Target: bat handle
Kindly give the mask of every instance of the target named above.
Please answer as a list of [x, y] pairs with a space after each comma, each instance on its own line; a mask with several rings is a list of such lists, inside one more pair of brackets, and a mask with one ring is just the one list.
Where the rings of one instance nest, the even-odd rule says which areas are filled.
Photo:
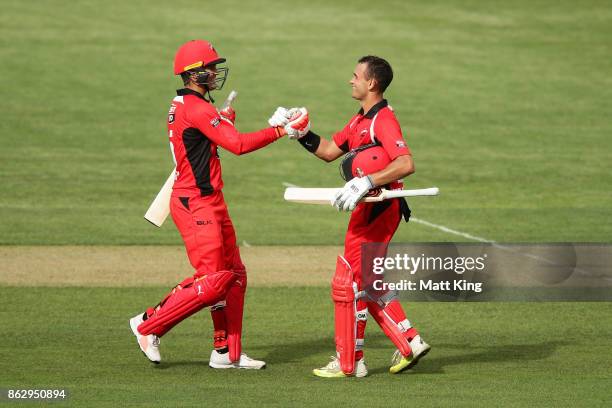
[[237, 96], [237, 91], [233, 90], [232, 90], [223, 104], [221, 110], [227, 110], [231, 105]]

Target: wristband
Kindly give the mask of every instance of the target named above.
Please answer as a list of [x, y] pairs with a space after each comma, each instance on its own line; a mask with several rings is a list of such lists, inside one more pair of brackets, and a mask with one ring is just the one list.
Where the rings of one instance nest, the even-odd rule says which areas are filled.
[[282, 127], [273, 127], [273, 128], [275, 132], [276, 138], [278, 139], [284, 136], [285, 134]]
[[312, 153], [315, 153], [318, 148], [320, 144], [320, 140], [321, 140], [320, 136], [315, 133], [311, 131], [309, 131], [306, 135], [299, 139], [298, 140], [299, 143], [307, 150]]

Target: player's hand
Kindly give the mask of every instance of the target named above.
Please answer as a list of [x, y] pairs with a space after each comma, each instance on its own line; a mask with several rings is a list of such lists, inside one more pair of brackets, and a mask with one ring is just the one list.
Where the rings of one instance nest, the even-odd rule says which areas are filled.
[[219, 111], [219, 115], [224, 118], [228, 120], [233, 124], [235, 123], [236, 115], [236, 113], [234, 109], [230, 106], [225, 109]]
[[331, 202], [332, 205], [339, 211], [350, 211], [354, 210], [358, 202], [367, 194], [370, 189], [375, 188], [369, 175], [364, 177], [356, 177], [347, 182], [344, 187], [337, 192]]
[[279, 127], [284, 128], [289, 122], [289, 114], [288, 116], [289, 109], [282, 107], [278, 107], [272, 116], [269, 118], [268, 123], [271, 127]]
[[304, 107], [300, 108], [292, 108], [286, 113], [289, 118], [289, 122], [284, 126], [285, 131], [290, 139], [300, 139], [308, 133], [310, 129], [310, 122], [308, 113], [307, 108]]

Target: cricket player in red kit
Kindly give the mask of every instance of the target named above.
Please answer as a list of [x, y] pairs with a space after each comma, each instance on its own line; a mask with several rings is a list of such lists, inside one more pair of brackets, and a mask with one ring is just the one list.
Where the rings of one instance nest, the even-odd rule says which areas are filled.
[[404, 140], [399, 123], [383, 95], [393, 76], [391, 66], [383, 58], [367, 56], [360, 59], [350, 81], [352, 88], [352, 97], [360, 102], [361, 109], [340, 132], [333, 135], [333, 141], [325, 140], [309, 130], [298, 139], [302, 146], [322, 160], [330, 162], [346, 154], [341, 169], [347, 183], [337, 194], [332, 203], [338, 210], [352, 211], [345, 239], [344, 255], [338, 258], [332, 286], [332, 296], [335, 306], [335, 337], [337, 356], [326, 366], [312, 371], [316, 376], [324, 377], [367, 376], [367, 369], [363, 356], [364, 335], [368, 313], [372, 316], [397, 348], [392, 360], [391, 373], [398, 373], [411, 367], [431, 349], [407, 319], [400, 303], [393, 296], [372, 297], [358, 297], [366, 289], [362, 283], [362, 243], [381, 243], [385, 252], [403, 216], [407, 222], [411, 213], [405, 199], [392, 199], [377, 203], [358, 203], [370, 190], [383, 186], [388, 189], [402, 189], [401, 179], [413, 173], [414, 167], [411, 152]]
[[[210, 306], [214, 329], [214, 347], [209, 364], [212, 368], [236, 368], [259, 369], [265, 367], [265, 362], [252, 359], [241, 352], [242, 317], [247, 280], [246, 269], [241, 260], [234, 230], [222, 193], [223, 184], [218, 147], [240, 155], [262, 148], [288, 133], [293, 134], [307, 124], [297, 116], [289, 123], [285, 120], [282, 126], [271, 127], [252, 133], [239, 133], [234, 126], [235, 113], [231, 107], [219, 112], [212, 104], [211, 90], [222, 89], [229, 69], [218, 66], [225, 62], [210, 43], [202, 40], [194, 40], [186, 43], [179, 48], [174, 61], [174, 74], [182, 77], [185, 88], [178, 90], [168, 113], [168, 134], [171, 150], [176, 166], [176, 173], [170, 203], [171, 214], [184, 242], [190, 262], [196, 272], [178, 284], [155, 306], [131, 319], [130, 325], [141, 349], [149, 361], [160, 363], [159, 339], [181, 321], [205, 307]], [[277, 112], [270, 118], [269, 123], [277, 123]]]

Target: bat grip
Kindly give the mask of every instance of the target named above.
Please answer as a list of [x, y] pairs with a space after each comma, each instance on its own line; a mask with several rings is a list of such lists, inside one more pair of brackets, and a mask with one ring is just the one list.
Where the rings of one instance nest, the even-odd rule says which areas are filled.
[[227, 110], [231, 105], [237, 96], [237, 91], [233, 90], [232, 90], [223, 104], [221, 110]]

